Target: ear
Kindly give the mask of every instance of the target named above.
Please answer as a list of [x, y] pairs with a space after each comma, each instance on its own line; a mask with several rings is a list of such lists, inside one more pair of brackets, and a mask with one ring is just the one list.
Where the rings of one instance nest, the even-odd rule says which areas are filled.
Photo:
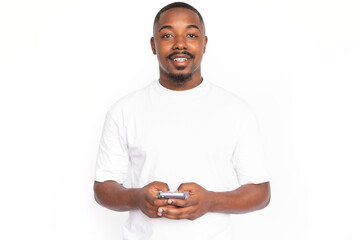
[[209, 37], [205, 36], [204, 41], [204, 46], [203, 53], [205, 53], [208, 40], [208, 38]]
[[151, 37], [150, 41], [153, 54], [156, 55], [156, 53], [155, 42], [154, 37]]

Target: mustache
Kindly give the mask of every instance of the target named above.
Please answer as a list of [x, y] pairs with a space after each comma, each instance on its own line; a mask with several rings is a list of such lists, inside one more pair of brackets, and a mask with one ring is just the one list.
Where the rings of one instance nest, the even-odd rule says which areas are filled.
[[180, 54], [187, 55], [191, 58], [192, 58], [196, 57], [192, 54], [186, 51], [181, 51], [183, 52], [174, 52], [167, 56], [168, 60], [169, 59], [175, 55]]

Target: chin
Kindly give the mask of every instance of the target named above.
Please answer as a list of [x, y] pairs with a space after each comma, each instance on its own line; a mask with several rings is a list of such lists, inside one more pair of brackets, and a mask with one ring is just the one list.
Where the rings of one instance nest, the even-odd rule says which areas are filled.
[[171, 81], [179, 85], [181, 85], [187, 82], [192, 79], [192, 73], [169, 73], [168, 75]]

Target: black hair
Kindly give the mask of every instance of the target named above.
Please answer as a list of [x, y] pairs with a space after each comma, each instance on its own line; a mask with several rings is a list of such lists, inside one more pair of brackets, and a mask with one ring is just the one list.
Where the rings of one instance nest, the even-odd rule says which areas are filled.
[[203, 19], [201, 15], [198, 11], [197, 9], [196, 9], [192, 6], [186, 3], [182, 2], [175, 2], [170, 4], [169, 4], [164, 7], [159, 11], [155, 17], [154, 21], [154, 25], [159, 21], [160, 17], [161, 14], [166, 11], [173, 8], [185, 8], [190, 10], [196, 13], [199, 17], [202, 24], [204, 25], [204, 23]]

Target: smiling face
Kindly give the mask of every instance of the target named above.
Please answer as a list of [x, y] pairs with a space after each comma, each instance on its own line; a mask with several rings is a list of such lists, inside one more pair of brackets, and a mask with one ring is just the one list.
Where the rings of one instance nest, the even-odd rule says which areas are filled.
[[184, 8], [172, 8], [162, 13], [158, 22], [155, 23], [154, 28], [154, 37], [151, 38], [151, 46], [154, 54], [156, 54], [159, 62], [160, 74], [160, 79], [163, 83], [177, 86], [186, 84], [192, 80], [193, 84], [189, 85], [198, 85], [196, 83], [200, 84], [201, 80], [201, 68], [200, 68], [202, 57], [206, 47], [207, 39], [205, 35], [205, 28], [198, 15], [191, 10]]

